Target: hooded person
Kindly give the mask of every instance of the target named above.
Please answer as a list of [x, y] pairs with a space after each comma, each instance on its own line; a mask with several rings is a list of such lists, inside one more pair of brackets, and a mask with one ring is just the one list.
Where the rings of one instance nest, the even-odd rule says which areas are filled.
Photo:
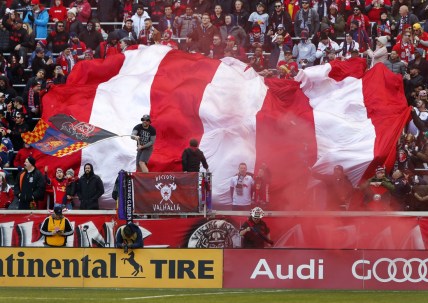
[[86, 25], [85, 29], [80, 33], [79, 38], [80, 41], [84, 42], [87, 47], [87, 48], [91, 48], [92, 50], [96, 50], [100, 43], [104, 41], [104, 40], [101, 33], [95, 30], [95, 24], [93, 21], [89, 21]]
[[98, 175], [94, 174], [94, 170], [92, 164], [86, 163], [84, 166], [84, 173], [79, 179], [77, 183], [77, 194], [80, 201], [80, 210], [99, 210], [99, 204], [98, 200], [104, 193], [104, 187], [103, 183], [101, 179]]
[[62, 21], [66, 19], [67, 17], [67, 8], [63, 5], [63, 1], [61, 0], [54, 0], [52, 5], [49, 10], [50, 21], [53, 22]]
[[24, 162], [24, 169], [18, 176], [17, 181], [15, 185], [14, 192], [15, 196], [19, 198], [19, 204], [18, 208], [21, 210], [37, 209], [36, 208], [42, 209], [42, 202], [44, 198], [45, 190], [45, 179], [43, 175], [36, 167], [36, 160], [30, 155]]
[[121, 49], [120, 45], [116, 31], [109, 32], [109, 33], [106, 41], [101, 42], [97, 49], [96, 48], [95, 57], [98, 58], [104, 59], [108, 56], [121, 53]]

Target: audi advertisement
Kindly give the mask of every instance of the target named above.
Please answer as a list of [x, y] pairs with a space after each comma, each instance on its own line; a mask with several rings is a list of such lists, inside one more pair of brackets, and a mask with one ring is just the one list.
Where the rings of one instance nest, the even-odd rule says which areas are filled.
[[248, 249], [244, 250], [224, 250], [224, 288], [278, 288], [301, 289], [337, 289], [360, 290], [428, 290], [428, 252], [424, 251], [410, 250], [395, 251], [387, 250], [311, 250], [277, 249], [253, 250]]

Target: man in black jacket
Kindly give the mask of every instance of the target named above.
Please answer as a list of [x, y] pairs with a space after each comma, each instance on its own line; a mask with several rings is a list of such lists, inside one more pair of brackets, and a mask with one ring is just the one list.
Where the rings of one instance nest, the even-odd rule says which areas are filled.
[[19, 209], [21, 210], [38, 209], [38, 202], [42, 201], [44, 197], [45, 189], [45, 179], [42, 173], [35, 167], [36, 161], [33, 157], [29, 156], [24, 162], [25, 170], [21, 172], [18, 178], [15, 186], [14, 193], [19, 199]]
[[104, 188], [102, 180], [99, 176], [94, 174], [93, 165], [87, 162], [84, 166], [84, 175], [78, 180], [77, 189], [77, 194], [79, 198], [80, 202], [80, 210], [98, 210], [99, 208], [98, 200], [104, 193]]
[[101, 33], [95, 30], [95, 25], [93, 21], [89, 21], [86, 26], [86, 29], [81, 32], [79, 36], [79, 40], [85, 43], [87, 48], [89, 48], [93, 51], [95, 51], [100, 44], [100, 43], [104, 41], [104, 40]]
[[65, 21], [57, 21], [55, 25], [55, 30], [51, 31], [48, 36], [47, 38], [47, 42], [51, 49], [53, 53], [59, 53], [66, 49], [68, 46], [69, 34], [65, 29]]
[[183, 152], [182, 157], [182, 161], [183, 171], [186, 172], [199, 172], [199, 170], [201, 162], [206, 171], [207, 169], [208, 171], [208, 165], [205, 157], [203, 153], [198, 147], [198, 141], [195, 139], [191, 139], [189, 143], [190, 147], [186, 148]]

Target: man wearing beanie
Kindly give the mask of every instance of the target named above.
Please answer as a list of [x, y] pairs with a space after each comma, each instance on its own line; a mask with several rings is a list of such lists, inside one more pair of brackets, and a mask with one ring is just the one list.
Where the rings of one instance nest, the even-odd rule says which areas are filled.
[[25, 160], [24, 165], [24, 170], [19, 174], [14, 190], [15, 195], [19, 198], [19, 204], [18, 209], [23, 210], [36, 209], [39, 202], [43, 200], [45, 191], [45, 183], [43, 175], [35, 166], [37, 161], [31, 156]]

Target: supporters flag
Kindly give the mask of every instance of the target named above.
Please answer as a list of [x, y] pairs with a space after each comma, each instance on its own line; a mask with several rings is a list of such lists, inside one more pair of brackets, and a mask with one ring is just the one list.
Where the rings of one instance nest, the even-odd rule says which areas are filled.
[[[229, 190], [231, 177], [237, 173], [239, 163], [246, 162], [249, 171], [254, 172], [264, 163], [271, 170], [271, 210], [300, 209], [304, 207], [306, 189], [311, 181], [310, 169], [323, 173], [331, 172], [334, 165], [341, 164], [354, 184], [373, 174], [375, 165], [392, 166], [395, 158], [395, 145], [408, 118], [410, 111], [403, 93], [402, 80], [379, 63], [366, 73], [364, 59], [355, 59], [312, 67], [301, 71], [297, 77], [299, 82], [279, 79], [264, 79], [244, 63], [232, 58], [217, 60], [207, 58], [199, 54], [190, 54], [159, 45], [149, 47], [141, 46], [137, 49], [102, 60], [82, 61], [75, 66], [65, 85], [54, 86], [43, 98], [43, 117], [45, 121], [59, 113], [73, 116], [77, 120], [95, 125], [113, 134], [130, 134], [144, 114], [150, 114], [152, 124], [158, 131], [153, 153], [148, 166], [151, 172], [181, 171], [181, 155], [191, 137], [200, 140], [200, 147], [207, 159], [212, 176], [213, 209], [229, 208], [231, 203]], [[101, 208], [114, 208], [111, 192], [119, 170], [135, 171], [136, 142], [128, 136], [102, 141], [64, 158], [62, 162], [39, 154], [38, 165], [49, 161], [65, 168], [72, 167], [83, 172], [83, 165], [88, 162], [94, 164], [94, 172], [102, 177], [106, 189]]]
[[53, 123], [55, 128], [50, 127], [43, 119], [40, 119], [33, 130], [33, 131], [24, 133], [21, 135], [25, 143], [29, 144], [36, 149], [45, 154], [57, 157], [63, 157], [73, 153], [93, 143], [113, 137], [117, 135], [97, 127], [88, 123], [78, 121], [71, 116], [62, 114], [58, 114], [51, 117], [49, 121]]
[[58, 114], [49, 118], [49, 121], [62, 133], [68, 137], [72, 138], [76, 140], [90, 144], [98, 141], [107, 139], [118, 135], [115, 134], [88, 123], [79, 121], [73, 117], [69, 115], [62, 114]]

